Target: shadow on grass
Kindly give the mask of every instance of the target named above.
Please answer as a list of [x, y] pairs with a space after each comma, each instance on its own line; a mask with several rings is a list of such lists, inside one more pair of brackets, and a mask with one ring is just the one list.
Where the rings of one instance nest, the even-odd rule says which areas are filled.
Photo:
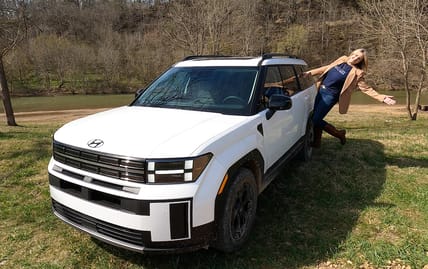
[[387, 161], [388, 165], [397, 166], [401, 168], [406, 167], [414, 167], [427, 168], [428, 166], [428, 159], [426, 158], [418, 158], [402, 156], [403, 157], [395, 158], [387, 158]]
[[342, 243], [352, 231], [362, 211], [367, 207], [388, 207], [393, 205], [376, 203], [375, 201], [382, 191], [385, 180], [385, 170], [386, 162], [383, 145], [373, 140], [351, 140], [343, 147], [334, 140], [324, 139], [322, 148], [316, 151], [312, 161], [308, 163], [291, 162], [283, 169], [281, 174], [259, 197], [257, 220], [249, 241], [240, 251], [228, 255], [211, 249], [198, 251], [193, 253], [159, 256], [143, 255], [115, 248], [99, 242], [97, 243], [111, 253], [132, 263], [148, 268], [298, 268], [304, 266], [314, 265], [327, 260], [340, 250]]

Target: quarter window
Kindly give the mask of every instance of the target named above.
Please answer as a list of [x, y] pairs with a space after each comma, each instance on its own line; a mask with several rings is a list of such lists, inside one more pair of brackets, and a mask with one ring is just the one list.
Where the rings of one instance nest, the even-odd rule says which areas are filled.
[[306, 89], [310, 87], [314, 84], [314, 80], [312, 76], [303, 76], [303, 74], [305, 71], [306, 70], [302, 67], [304, 66], [296, 66], [296, 70], [298, 74], [298, 76], [299, 82], [302, 88], [302, 89]]
[[280, 72], [277, 66], [271, 66], [267, 68], [265, 83], [265, 87], [274, 87], [274, 86], [278, 87], [282, 87], [282, 81]]

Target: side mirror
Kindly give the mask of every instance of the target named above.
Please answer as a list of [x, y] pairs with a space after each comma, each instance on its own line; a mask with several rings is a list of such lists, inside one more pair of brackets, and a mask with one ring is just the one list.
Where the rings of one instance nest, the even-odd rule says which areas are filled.
[[291, 108], [292, 106], [292, 102], [291, 98], [282, 94], [274, 94], [272, 95], [271, 95], [268, 101], [268, 108], [274, 110], [287, 110]]
[[278, 110], [287, 110], [291, 108], [292, 106], [292, 101], [290, 97], [282, 94], [274, 94], [269, 97], [268, 104], [268, 109], [269, 109], [266, 114], [267, 121], [268, 120], [274, 115], [274, 113]]

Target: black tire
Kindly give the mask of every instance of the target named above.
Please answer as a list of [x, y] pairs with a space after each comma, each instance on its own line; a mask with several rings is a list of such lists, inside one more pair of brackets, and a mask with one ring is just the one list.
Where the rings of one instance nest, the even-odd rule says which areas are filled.
[[229, 179], [230, 186], [226, 189], [223, 206], [221, 209], [217, 223], [217, 237], [214, 246], [215, 248], [224, 252], [231, 252], [237, 250], [245, 243], [248, 238], [256, 217], [257, 201], [257, 197], [258, 193], [254, 175], [251, 171], [245, 168], [241, 168], [233, 178]]
[[310, 145], [313, 143], [314, 137], [314, 133], [313, 124], [311, 119], [309, 119], [307, 123], [305, 135], [302, 149], [300, 151], [297, 156], [297, 160], [298, 159], [302, 161], [307, 162], [312, 158], [313, 150], [312, 146]]

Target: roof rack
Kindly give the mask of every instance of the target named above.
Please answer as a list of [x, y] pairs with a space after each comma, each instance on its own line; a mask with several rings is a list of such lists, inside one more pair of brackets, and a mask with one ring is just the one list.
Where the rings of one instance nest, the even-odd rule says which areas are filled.
[[226, 58], [231, 57], [233, 56], [217, 55], [191, 55], [186, 57], [181, 61], [194, 60], [192, 59], [205, 58]]
[[[202, 60], [215, 59], [250, 59], [255, 57], [253, 56], [239, 56], [219, 55], [191, 55], [186, 57], [181, 61], [186, 61], [198, 59]], [[261, 58], [258, 63], [259, 67], [261, 65], [263, 61], [267, 59], [278, 58], [284, 58], [299, 59], [299, 57], [293, 55], [280, 53], [264, 53], [260, 56]]]
[[276, 57], [277, 58], [281, 57], [284, 58], [292, 58], [297, 59], [298, 57], [287, 54], [277, 53], [265, 53], [261, 55], [261, 59], [258, 64], [260, 66], [265, 59], [271, 59]]
[[[184, 61], [196, 59], [200, 59], [219, 58], [253, 58], [250, 56], [239, 56], [221, 55], [191, 55], [186, 57], [181, 61]], [[288, 54], [276, 53], [265, 53], [261, 55], [262, 59], [262, 60], [269, 59], [277, 57], [291, 58], [295, 58], [297, 59], [299, 57], [292, 55]]]
[[295, 58], [297, 59], [298, 57], [293, 55], [278, 53], [266, 53], [262, 55], [262, 59], [264, 60], [265, 59], [270, 59], [276, 57], [282, 57], [291, 58]]
[[252, 58], [254, 57], [244, 56], [238, 56], [220, 55], [191, 55], [186, 57], [181, 61], [185, 61], [197, 59], [247, 59]]

